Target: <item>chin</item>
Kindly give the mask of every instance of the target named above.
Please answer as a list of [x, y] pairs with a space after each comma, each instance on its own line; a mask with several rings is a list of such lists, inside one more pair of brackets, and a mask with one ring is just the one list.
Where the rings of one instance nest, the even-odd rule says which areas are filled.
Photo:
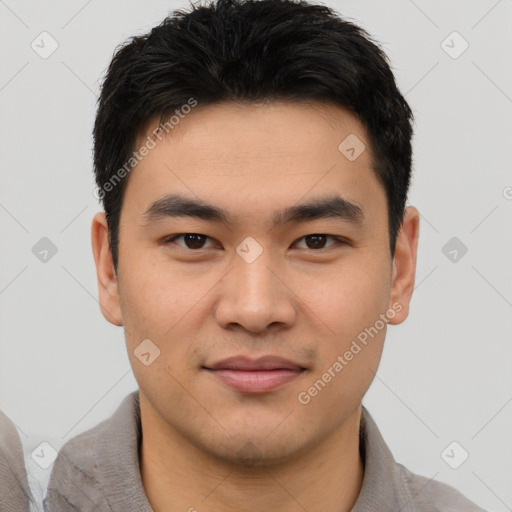
[[211, 454], [228, 464], [249, 469], [254, 468], [269, 468], [277, 466], [287, 462], [294, 458], [294, 454], [286, 450], [277, 448], [271, 453], [266, 449], [264, 454], [253, 442], [248, 442], [235, 452], [231, 450], [227, 452], [219, 452], [218, 450]]
[[199, 444], [200, 449], [222, 462], [240, 467], [251, 468], [274, 467], [288, 462], [296, 458], [308, 449], [309, 443], [303, 443], [288, 432], [283, 432], [281, 436], [275, 436], [269, 440], [268, 431], [263, 434], [248, 436], [246, 430], [243, 434], [227, 437], [222, 440], [215, 439], [203, 440]]

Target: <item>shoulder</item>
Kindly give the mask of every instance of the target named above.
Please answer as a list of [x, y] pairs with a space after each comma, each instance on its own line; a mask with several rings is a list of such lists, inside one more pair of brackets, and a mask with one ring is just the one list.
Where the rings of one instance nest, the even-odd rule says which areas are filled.
[[52, 477], [60, 471], [77, 471], [92, 478], [97, 471], [96, 456], [96, 441], [105, 430], [110, 419], [108, 419], [95, 426], [95, 427], [81, 434], [74, 437], [63, 445], [53, 466]]
[[27, 478], [24, 457], [23, 447], [16, 427], [4, 413], [0, 410], [0, 510], [29, 510], [30, 503], [33, 503], [33, 498]]
[[100, 480], [98, 472], [96, 445], [96, 440], [105, 429], [109, 420], [105, 420], [93, 428], [71, 439], [63, 445], [54, 463], [45, 499], [45, 511], [50, 512], [78, 511], [85, 512], [82, 504], [85, 496], [90, 497], [91, 510], [103, 510], [105, 505], [102, 501], [102, 493], [97, 491], [100, 487]]
[[363, 405], [360, 428], [360, 450], [365, 463], [365, 473], [363, 479], [362, 489], [353, 512], [365, 512], [376, 510], [382, 511], [423, 512], [486, 512], [454, 488], [444, 483], [414, 473], [396, 461], [383, 438], [375, 421], [367, 409]]
[[402, 480], [407, 487], [418, 512], [487, 512], [475, 504], [454, 488], [447, 484], [413, 473], [401, 464], [396, 463], [398, 469], [400, 473]]
[[137, 393], [131, 393], [124, 400], [112, 416], [90, 429], [74, 437], [62, 446], [54, 463], [47, 489], [44, 506], [46, 512], [85, 512], [102, 510], [111, 510], [110, 501], [111, 490], [107, 484], [116, 477], [116, 468], [129, 462], [126, 454], [132, 454], [133, 458], [137, 457], [136, 433], [137, 419]]

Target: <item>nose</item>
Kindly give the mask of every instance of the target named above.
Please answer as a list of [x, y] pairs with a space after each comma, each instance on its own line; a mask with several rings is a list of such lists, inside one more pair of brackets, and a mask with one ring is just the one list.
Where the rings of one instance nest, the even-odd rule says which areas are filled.
[[277, 270], [283, 267], [275, 264], [271, 261], [269, 251], [264, 251], [254, 261], [250, 262], [237, 254], [234, 259], [233, 267], [224, 277], [219, 285], [218, 291], [219, 295], [214, 311], [217, 323], [225, 329], [232, 329], [237, 326], [242, 327], [248, 331], [255, 333], [261, 333], [269, 329], [290, 327], [296, 319], [296, 311], [294, 294], [283, 271]]

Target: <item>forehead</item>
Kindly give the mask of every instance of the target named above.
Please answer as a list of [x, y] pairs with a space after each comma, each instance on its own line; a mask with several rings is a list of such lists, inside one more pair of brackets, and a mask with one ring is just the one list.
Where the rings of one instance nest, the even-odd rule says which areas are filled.
[[177, 153], [183, 148], [188, 150], [194, 147], [205, 152], [220, 141], [224, 142], [224, 146], [216, 146], [211, 156], [221, 157], [228, 150], [233, 158], [237, 152], [239, 157], [262, 159], [278, 154], [313, 154], [317, 160], [319, 150], [339, 151], [339, 144], [350, 134], [365, 143], [365, 156], [370, 157], [371, 149], [365, 128], [353, 113], [337, 105], [323, 101], [305, 102], [276, 101], [268, 103], [248, 103], [224, 102], [211, 105], [199, 105], [186, 111], [175, 110], [178, 115], [171, 116], [170, 120], [160, 123], [156, 117], [147, 122], [136, 146], [142, 146], [149, 135], [160, 144], [162, 138], [173, 146]]
[[[207, 106], [198, 105], [187, 114], [175, 117], [172, 129], [167, 131], [159, 129], [158, 118], [149, 123], [144, 134], [140, 136], [136, 147], [141, 147], [150, 138], [156, 143], [132, 171], [125, 192], [127, 203], [142, 215], [151, 203], [169, 194], [176, 193], [250, 217], [258, 213], [266, 213], [270, 223], [275, 220], [276, 205], [292, 206], [302, 200], [337, 193], [360, 207], [385, 205], [385, 194], [372, 168], [372, 154], [366, 131], [357, 118], [341, 107], [321, 102], [307, 103], [276, 102], [269, 104], [249, 104], [226, 103]], [[159, 139], [154, 135], [159, 130]]]

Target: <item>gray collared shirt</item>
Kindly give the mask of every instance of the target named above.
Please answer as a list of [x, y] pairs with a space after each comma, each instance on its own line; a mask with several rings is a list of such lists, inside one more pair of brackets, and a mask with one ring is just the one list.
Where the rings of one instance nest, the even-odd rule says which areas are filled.
[[25, 467], [23, 449], [17, 430], [13, 423], [0, 410], [0, 512], [28, 512], [33, 501]]
[[[137, 391], [127, 396], [112, 417], [67, 442], [60, 451], [52, 471], [45, 501], [45, 511], [52, 512], [153, 512], [143, 488], [139, 467], [139, 453], [141, 434], [139, 396]], [[412, 473], [400, 464], [396, 463], [368, 410], [363, 405], [360, 432], [360, 449], [365, 467], [362, 487], [352, 512], [486, 512], [450, 486]]]

